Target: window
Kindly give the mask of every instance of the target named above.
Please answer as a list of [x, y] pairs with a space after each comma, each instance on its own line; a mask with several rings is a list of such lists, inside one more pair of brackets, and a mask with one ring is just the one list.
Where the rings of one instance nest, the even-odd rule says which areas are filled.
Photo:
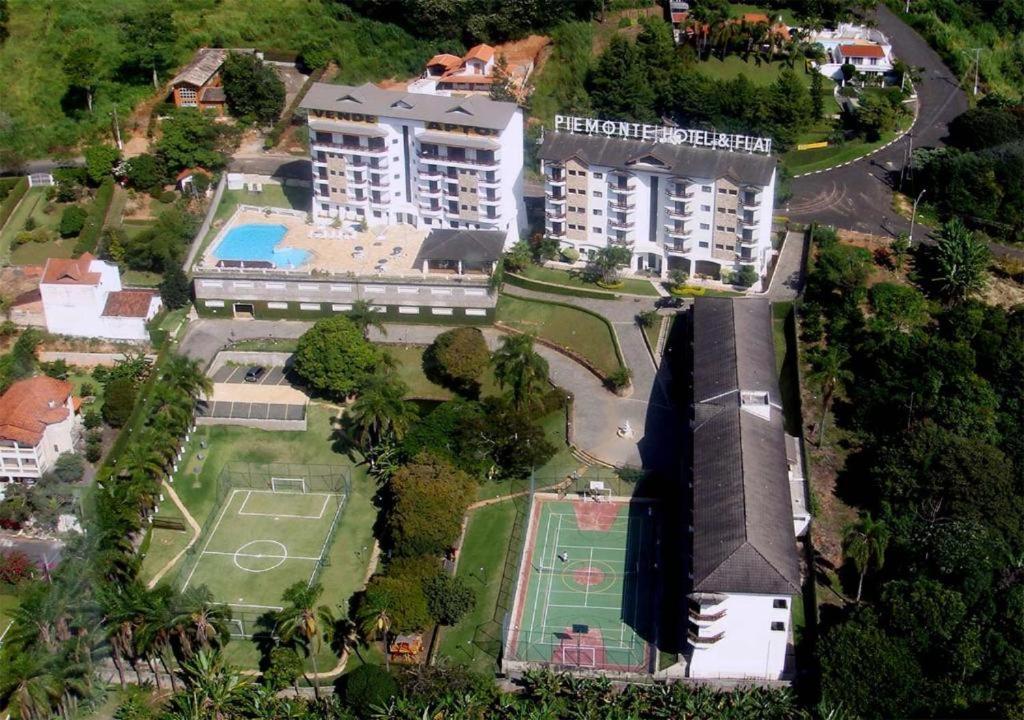
[[702, 212], [708, 212], [711, 210], [711, 206], [706, 204], [701, 204], [700, 208]]
[[267, 309], [284, 310], [288, 308], [288, 302], [275, 302], [267, 302]]
[[704, 192], [711, 192], [712, 190], [712, 186], [708, 185], [702, 185], [700, 189]]
[[283, 290], [286, 288], [286, 284], [282, 282], [266, 282], [264, 285], [265, 289], [272, 290]]
[[716, 230], [724, 232], [726, 230], [725, 226], [721, 225], [716, 225]]
[[435, 307], [430, 309], [433, 315], [438, 315], [451, 316], [453, 313], [453, 309], [444, 307]]
[[316, 292], [319, 288], [318, 284], [300, 283], [298, 286], [298, 290], [303, 291], [311, 291]]
[[222, 282], [220, 281], [208, 280], [204, 280], [200, 282], [200, 286], [203, 287], [218, 288], [222, 286]]
[[385, 287], [383, 286], [369, 285], [364, 288], [365, 293], [385, 293]]
[[352, 310], [353, 305], [349, 304], [332, 304], [332, 311], [339, 312], [346, 312]]
[[728, 192], [726, 188], [718, 188], [718, 193], [721, 194], [727, 194], [727, 192]]
[[300, 309], [307, 311], [317, 311], [321, 309], [320, 303], [300, 303]]
[[330, 292], [352, 292], [352, 286], [350, 285], [330, 285]]
[[477, 317], [482, 316], [486, 316], [486, 310], [481, 308], [467, 308], [465, 311], [465, 315], [470, 316], [475, 316]]
[[486, 290], [479, 288], [466, 288], [463, 293], [466, 297], [473, 296], [486, 296]]
[[700, 223], [699, 226], [701, 230], [709, 230], [710, 228], [710, 224], [706, 223]]
[[603, 213], [604, 212], [600, 209], [594, 209], [593, 212], [593, 214], [597, 216], [601, 216]]
[[206, 307], [217, 308], [224, 307], [224, 301], [220, 300], [207, 300], [203, 303]]
[[771, 624], [771, 631], [785, 631], [785, 622], [773, 621]]
[[232, 286], [236, 289], [246, 289], [254, 287], [254, 283], [247, 281], [234, 281]]
[[419, 307], [405, 306], [400, 306], [397, 311], [401, 314], [419, 314]]
[[452, 288], [445, 288], [430, 288], [430, 294], [435, 296], [448, 295], [452, 294]]
[[396, 289], [399, 294], [417, 294], [420, 288], [408, 286], [400, 286]]
[[598, 234], [602, 234], [602, 229], [599, 227], [597, 227], [596, 226], [592, 228], [593, 233]]
[[593, 175], [594, 179], [602, 179], [603, 177], [603, 173], [598, 172], [594, 172]]
[[381, 216], [381, 212], [379, 211], [373, 211], [373, 217], [376, 218], [380, 218]]
[[788, 609], [788, 603], [787, 599], [782, 598], [778, 598], [773, 600], [773, 608], [778, 609]]
[[603, 198], [603, 192], [601, 191], [596, 190], [592, 192], [593, 196], [594, 197], [599, 198]]

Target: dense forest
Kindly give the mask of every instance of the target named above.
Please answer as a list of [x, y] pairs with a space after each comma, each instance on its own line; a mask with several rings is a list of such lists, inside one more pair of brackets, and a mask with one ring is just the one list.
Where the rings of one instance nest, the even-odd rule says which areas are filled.
[[[944, 225], [935, 248], [920, 247], [911, 259], [904, 244], [873, 257], [868, 250], [840, 242], [832, 231], [817, 229], [801, 320], [811, 368], [808, 376], [826, 410], [834, 402], [835, 431], [828, 434], [830, 446], [847, 458], [837, 480], [837, 496], [862, 514], [843, 534], [845, 585], [856, 599], [842, 607], [823, 605], [819, 645], [824, 699], [830, 707], [843, 707], [857, 717], [1019, 717], [1024, 708], [1024, 580], [1020, 560], [1024, 545], [1024, 361], [1024, 308], [1005, 310], [974, 299], [986, 283], [987, 249], [957, 220]], [[889, 268], [892, 281], [879, 282], [878, 262]], [[905, 282], [894, 268], [909, 268]]]

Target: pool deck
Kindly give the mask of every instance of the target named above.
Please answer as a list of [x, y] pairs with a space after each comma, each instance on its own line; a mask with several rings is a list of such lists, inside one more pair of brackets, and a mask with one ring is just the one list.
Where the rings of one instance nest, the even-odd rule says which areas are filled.
[[298, 249], [310, 252], [309, 260], [297, 269], [335, 273], [350, 273], [361, 276], [405, 276], [422, 271], [415, 264], [415, 260], [429, 231], [405, 225], [375, 226], [362, 233], [352, 222], [345, 222], [341, 228], [316, 227], [306, 222], [304, 216], [292, 211], [273, 212], [239, 209], [223, 226], [196, 267], [215, 267], [218, 260], [214, 252], [230, 230], [241, 225], [252, 224], [284, 225], [287, 231], [276, 249]]

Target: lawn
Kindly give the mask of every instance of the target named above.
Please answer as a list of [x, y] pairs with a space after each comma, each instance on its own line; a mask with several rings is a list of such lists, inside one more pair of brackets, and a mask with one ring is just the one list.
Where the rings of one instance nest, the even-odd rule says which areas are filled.
[[96, 381], [91, 374], [83, 369], [73, 367], [67, 378], [68, 382], [72, 383], [74, 394], [80, 396], [83, 384], [88, 383], [93, 387], [95, 400], [91, 405], [83, 405], [82, 409], [83, 413], [89, 409], [93, 409], [99, 411], [102, 406], [104, 385]]
[[[76, 238], [60, 239], [43, 243], [30, 243], [14, 248], [14, 240], [17, 234], [24, 230], [27, 221], [31, 218], [38, 228], [47, 228], [56, 233], [63, 209], [69, 205], [48, 202], [46, 198], [47, 187], [38, 187], [29, 189], [11, 216], [0, 235], [0, 248], [11, 248], [11, 265], [28, 265], [43, 264], [48, 257], [71, 257]], [[89, 202], [83, 202], [78, 204], [87, 210]]]
[[[334, 451], [331, 429], [332, 411], [322, 406], [310, 405], [308, 409], [309, 430], [302, 432], [270, 432], [249, 428], [205, 425], [194, 434], [186, 451], [187, 457], [173, 485], [181, 500], [201, 526], [207, 521], [217, 506], [217, 477], [228, 462], [263, 464], [274, 462], [350, 465], [350, 460]], [[377, 513], [372, 501], [376, 489], [362, 466], [351, 467], [351, 494], [329, 555], [330, 563], [322, 570], [321, 581], [326, 589], [321, 602], [344, 610], [350, 596], [361, 587], [373, 541], [372, 529]], [[143, 562], [142, 577], [148, 579], [187, 543], [188, 535], [182, 532], [157, 529], [152, 532], [149, 550]], [[248, 642], [232, 641], [230, 655], [256, 658], [256, 652]], [[174, 517], [179, 514], [167, 497], [160, 507], [160, 516]], [[173, 581], [177, 570], [172, 570], [165, 578]], [[200, 448], [200, 442], [205, 442], [206, 448]]]
[[11, 621], [13, 612], [20, 605], [20, 598], [13, 592], [14, 588], [10, 588], [13, 590], [0, 593], [0, 636], [4, 633]]
[[[411, 399], [444, 401], [457, 397], [454, 392], [429, 380], [423, 370], [423, 354], [426, 348], [421, 346], [393, 345], [386, 345], [385, 349], [396, 362], [396, 370], [399, 377], [410, 388], [406, 397]], [[481, 396], [498, 395], [500, 391], [490, 369], [486, 368], [484, 372], [481, 389]]]
[[602, 373], [608, 375], [621, 367], [611, 328], [602, 318], [569, 306], [522, 299], [505, 294], [499, 297], [496, 313], [497, 320], [524, 332], [535, 332], [540, 338], [573, 351], [584, 357]]
[[780, 157], [792, 175], [798, 175], [828, 168], [863, 157], [891, 141], [901, 132], [909, 128], [913, 121], [913, 117], [908, 115], [900, 118], [900, 131], [884, 131], [878, 140], [870, 142], [860, 138], [833, 146], [807, 150], [790, 150]]
[[135, 270], [126, 270], [122, 275], [122, 282], [125, 287], [155, 287], [159, 286], [162, 280], [162, 275], [159, 273]]
[[[576, 288], [601, 291], [606, 290], [595, 283], [583, 280], [578, 273], [560, 269], [531, 265], [516, 273], [530, 279]], [[627, 278], [621, 278], [622, 286], [608, 292], [613, 293], [620, 293], [633, 294], [656, 297], [658, 293], [650, 281], [641, 279]]]
[[477, 601], [474, 609], [455, 626], [443, 630], [438, 653], [454, 664], [467, 665], [478, 672], [487, 673], [496, 670], [496, 656], [489, 653], [497, 647], [496, 638], [486, 638], [491, 642], [479, 642], [478, 627], [497, 624], [493, 620], [502, 585], [502, 574], [510, 549], [512, 533], [521, 502], [509, 500], [482, 507], [471, 513], [460, 555], [457, 576], [463, 578], [476, 591]]

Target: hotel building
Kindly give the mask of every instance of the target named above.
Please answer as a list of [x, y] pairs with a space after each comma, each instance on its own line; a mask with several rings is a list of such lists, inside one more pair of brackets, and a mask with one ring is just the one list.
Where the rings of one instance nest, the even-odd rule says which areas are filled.
[[692, 312], [693, 373], [692, 460], [692, 553], [688, 604], [689, 678], [788, 680], [793, 677], [792, 605], [801, 583], [795, 536], [806, 527], [799, 521], [801, 503], [793, 504], [772, 332], [770, 302], [759, 298], [734, 299], [702, 297], [695, 300]]
[[380, 89], [371, 83], [357, 87], [318, 83], [313, 85], [300, 105], [308, 114], [310, 152], [313, 169], [312, 213], [315, 225], [326, 226], [340, 220], [366, 221], [369, 226], [403, 223], [417, 227], [506, 232], [508, 245], [518, 240], [526, 218], [522, 200], [523, 164], [523, 119], [521, 109], [514, 103], [495, 102], [483, 97], [450, 97]]
[[[719, 278], [722, 270], [737, 272], [745, 265], [753, 267], [760, 279], [766, 274], [773, 253], [771, 232], [776, 166], [769, 140], [603, 121], [590, 121], [589, 126], [615, 128], [605, 136], [560, 130], [545, 133], [539, 155], [545, 180], [546, 234], [558, 240], [563, 248], [576, 248], [584, 257], [611, 244], [623, 245], [633, 251], [632, 270], [655, 272], [663, 277], [677, 269], [689, 274]], [[556, 128], [576, 129], [583, 125], [578, 118], [556, 118]], [[691, 137], [715, 147], [698, 147], [685, 144]]]

